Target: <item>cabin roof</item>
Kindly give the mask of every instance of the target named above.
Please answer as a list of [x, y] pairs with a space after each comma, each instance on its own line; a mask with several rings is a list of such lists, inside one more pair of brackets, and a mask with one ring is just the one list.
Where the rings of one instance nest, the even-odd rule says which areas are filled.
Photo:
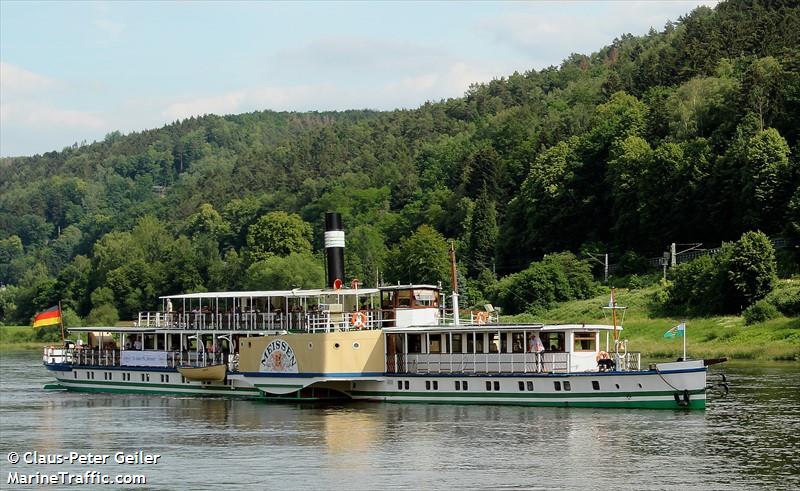
[[378, 289], [381, 291], [389, 291], [406, 290], [425, 289], [438, 290], [442, 289], [439, 286], [427, 284], [409, 284], [407, 285], [392, 285], [382, 286]]
[[[412, 326], [406, 327], [395, 327], [383, 328], [383, 331], [389, 333], [412, 332], [449, 332], [472, 331], [492, 331], [496, 330], [509, 331], [563, 331], [567, 330], [586, 331], [598, 331], [613, 330], [613, 326], [607, 325], [585, 324], [503, 324], [470, 324], [448, 325]], [[617, 330], [622, 330], [622, 326], [617, 326]]]
[[260, 298], [275, 297], [298, 298], [305, 298], [336, 295], [341, 295], [358, 296], [375, 294], [380, 290], [376, 288], [361, 288], [357, 289], [343, 288], [338, 290], [330, 289], [305, 289], [262, 291], [235, 291], [189, 293], [161, 296], [160, 299], [207, 299], [230, 298]]

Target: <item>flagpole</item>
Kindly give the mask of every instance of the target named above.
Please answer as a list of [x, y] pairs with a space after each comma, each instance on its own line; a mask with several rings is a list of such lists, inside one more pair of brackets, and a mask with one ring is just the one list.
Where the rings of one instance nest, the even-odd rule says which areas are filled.
[[61, 302], [60, 299], [58, 303], [59, 315], [59, 322], [61, 331], [62, 341], [62, 345], [65, 341], [65, 336], [63, 320], [63, 316], [61, 306]]
[[686, 359], [686, 339], [687, 335], [686, 328], [686, 322], [684, 319], [683, 324], [683, 361], [687, 360]]

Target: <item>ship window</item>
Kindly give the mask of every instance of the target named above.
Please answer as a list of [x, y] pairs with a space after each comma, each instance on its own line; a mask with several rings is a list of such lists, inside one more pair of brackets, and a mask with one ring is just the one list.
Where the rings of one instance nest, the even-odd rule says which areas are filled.
[[430, 381], [426, 381], [426, 390], [430, 390], [431, 388], [431, 383]]
[[438, 381], [433, 381], [433, 390], [438, 390]]
[[484, 337], [485, 333], [475, 333], [475, 353], [484, 353]]
[[421, 334], [408, 334], [408, 353], [421, 353], [422, 349]]
[[500, 348], [500, 333], [489, 333], [489, 353], [498, 353]]
[[486, 390], [489, 391], [491, 390], [491, 381], [486, 381]]
[[404, 381], [404, 384], [405, 390], [409, 390], [409, 381]]
[[524, 333], [512, 333], [512, 353], [523, 353], [525, 345], [524, 340]]
[[592, 386], [593, 390], [600, 390], [599, 381], [592, 381]]
[[398, 307], [411, 307], [411, 296], [412, 292], [408, 290], [402, 290], [397, 292], [397, 303]]
[[553, 352], [565, 352], [565, 332], [546, 332], [541, 334], [541, 337], [546, 350]]
[[144, 382], [145, 380], [145, 374], [141, 373], [143, 374], [140, 374], [141, 378], [141, 381]]
[[427, 307], [436, 305], [436, 292], [431, 290], [414, 290], [415, 306]]
[[428, 336], [430, 341], [429, 353], [442, 353], [442, 334], [432, 334]]
[[534, 389], [534, 385], [532, 381], [528, 381], [526, 382], [527, 386], [527, 390], [529, 391], [533, 391]]
[[466, 391], [467, 389], [468, 391], [468, 383], [467, 381], [463, 381], [462, 384], [462, 389]]
[[518, 383], [519, 391], [524, 391], [525, 389], [525, 385], [523, 381], [519, 381]]
[[461, 353], [462, 351], [462, 334], [458, 333], [454, 333], [453, 335], [452, 333], [452, 353]]
[[402, 381], [398, 380], [397, 382], [398, 390], [402, 390], [403, 386]]
[[74, 378], [77, 379], [77, 372], [73, 372]]
[[494, 389], [495, 391], [499, 391], [500, 389], [500, 385], [499, 381], [495, 381], [494, 384]]
[[561, 391], [561, 382], [559, 381], [554, 381], [554, 387], [555, 391]]
[[564, 383], [563, 381], [563, 386], [565, 391], [571, 391], [571, 384], [569, 381], [565, 381]]
[[454, 386], [455, 384], [455, 390], [458, 391], [460, 390], [460, 381], [455, 381]]
[[165, 379], [166, 383], [169, 383], [170, 381], [170, 377], [167, 373], [167, 375], [165, 375]]
[[595, 333], [589, 332], [574, 332], [574, 351], [590, 351], [594, 352], [596, 349], [596, 337]]

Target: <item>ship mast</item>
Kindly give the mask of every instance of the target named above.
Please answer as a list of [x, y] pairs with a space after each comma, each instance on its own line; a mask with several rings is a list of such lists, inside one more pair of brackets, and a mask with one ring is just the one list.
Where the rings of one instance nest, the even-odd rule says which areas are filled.
[[454, 325], [459, 325], [459, 319], [460, 313], [459, 314], [458, 292], [456, 262], [456, 258], [454, 245], [451, 241], [449, 254], [451, 270], [452, 301], [453, 307], [453, 321]]

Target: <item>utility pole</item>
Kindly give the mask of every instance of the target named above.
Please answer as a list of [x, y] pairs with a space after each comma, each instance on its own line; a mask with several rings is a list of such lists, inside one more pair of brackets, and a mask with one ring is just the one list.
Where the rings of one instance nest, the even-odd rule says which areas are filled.
[[671, 268], [675, 266], [676, 264], [676, 243], [671, 243], [670, 248], [670, 266]]
[[603, 265], [604, 269], [604, 278], [603, 283], [607, 283], [608, 279], [609, 269], [609, 254], [607, 253], [603, 254], [603, 260], [601, 261], [595, 254], [587, 252], [589, 258]]

